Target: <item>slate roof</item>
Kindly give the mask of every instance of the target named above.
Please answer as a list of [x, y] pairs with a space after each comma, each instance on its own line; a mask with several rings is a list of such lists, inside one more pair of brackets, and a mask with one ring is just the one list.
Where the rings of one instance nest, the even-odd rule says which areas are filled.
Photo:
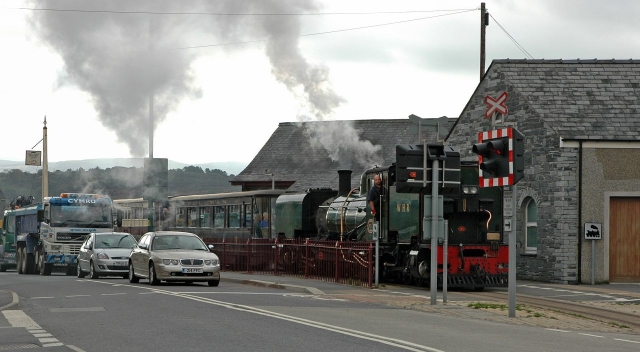
[[640, 60], [524, 60], [494, 60], [487, 71], [487, 75], [496, 76], [522, 96], [528, 105], [542, 117], [552, 130], [565, 140], [601, 140], [640, 141]]
[[[395, 162], [395, 150], [397, 144], [419, 144], [417, 134], [409, 131], [412, 125], [418, 127], [408, 119], [387, 119], [383, 120], [348, 120], [300, 122], [282, 122], [249, 165], [231, 181], [232, 185], [244, 182], [270, 182], [270, 178], [265, 174], [265, 170], [275, 174], [275, 182], [284, 181], [296, 182], [287, 190], [292, 191], [303, 191], [310, 188], [325, 188], [338, 189], [338, 170], [343, 169], [352, 170], [351, 188], [359, 186], [360, 177], [365, 170], [376, 167], [388, 166]], [[436, 144], [436, 133], [424, 130], [422, 136]], [[456, 119], [449, 119], [447, 127], [451, 127]]]

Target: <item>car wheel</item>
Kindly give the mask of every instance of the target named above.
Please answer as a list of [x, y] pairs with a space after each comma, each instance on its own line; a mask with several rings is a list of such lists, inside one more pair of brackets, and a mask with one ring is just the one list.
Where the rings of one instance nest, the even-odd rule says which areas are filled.
[[158, 285], [160, 282], [161, 281], [157, 279], [157, 276], [155, 271], [155, 267], [152, 261], [149, 266], [149, 284], [152, 285]]
[[83, 272], [81, 268], [79, 263], [78, 262], [77, 269], [77, 277], [80, 278], [84, 278], [86, 274]]
[[134, 274], [134, 270], [132, 262], [129, 262], [129, 269], [128, 278], [130, 283], [137, 283], [139, 282], [139, 278]]
[[98, 279], [99, 277], [99, 276], [95, 269], [95, 265], [93, 261], [90, 261], [90, 278], [93, 279]]
[[209, 286], [215, 287], [219, 286], [220, 281], [219, 279], [217, 280], [209, 280], [208, 283]]

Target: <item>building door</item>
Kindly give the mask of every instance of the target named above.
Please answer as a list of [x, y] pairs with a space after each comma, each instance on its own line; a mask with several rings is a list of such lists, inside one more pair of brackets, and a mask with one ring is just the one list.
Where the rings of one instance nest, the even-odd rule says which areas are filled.
[[609, 256], [609, 276], [610, 282], [640, 282], [640, 198], [612, 197], [610, 201]]

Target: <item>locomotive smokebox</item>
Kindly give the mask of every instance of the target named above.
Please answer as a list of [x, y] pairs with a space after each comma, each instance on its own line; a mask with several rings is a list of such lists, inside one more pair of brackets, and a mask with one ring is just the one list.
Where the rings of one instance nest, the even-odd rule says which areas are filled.
[[352, 171], [350, 170], [338, 170], [339, 176], [339, 184], [338, 195], [341, 196], [345, 196], [348, 194], [351, 189], [351, 177]]

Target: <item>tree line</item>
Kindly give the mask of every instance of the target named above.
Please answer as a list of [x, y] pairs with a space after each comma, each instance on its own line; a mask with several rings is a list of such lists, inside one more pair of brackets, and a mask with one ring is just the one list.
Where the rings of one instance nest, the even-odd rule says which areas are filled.
[[[63, 171], [58, 170], [49, 172], [48, 185], [48, 196], [54, 196], [64, 192], [81, 193], [94, 193], [107, 195], [114, 199], [142, 198], [143, 194], [143, 180], [144, 168], [130, 167], [115, 167], [105, 169], [95, 168], [86, 170], [82, 168]], [[181, 169], [174, 169], [168, 170], [168, 196], [215, 193], [241, 191], [241, 186], [231, 186], [230, 181], [236, 175], [230, 175], [219, 169], [203, 169], [197, 166], [188, 166]], [[36, 203], [42, 200], [42, 169], [35, 173], [26, 172], [16, 169], [0, 173], [0, 189], [6, 199], [5, 206], [19, 195], [26, 196], [34, 196]]]

